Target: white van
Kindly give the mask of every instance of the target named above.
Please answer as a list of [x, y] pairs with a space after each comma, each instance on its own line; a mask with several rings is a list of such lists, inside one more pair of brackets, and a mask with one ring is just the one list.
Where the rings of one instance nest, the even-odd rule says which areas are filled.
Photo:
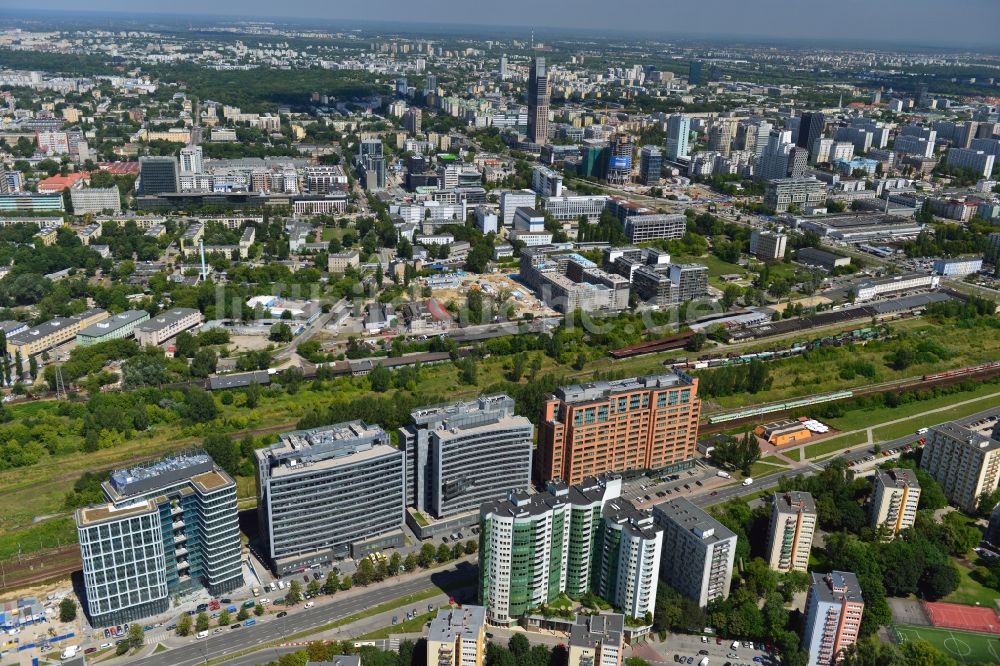
[[209, 633], [207, 630], [199, 632], [196, 636], [196, 639], [200, 640], [208, 637]]
[[739, 641], [733, 641], [731, 645], [731, 650], [735, 650], [734, 651], [740, 647]]
[[79, 646], [74, 645], [65, 647], [61, 653], [60, 660], [67, 660], [72, 658], [76, 656], [79, 650]]
[[742, 484], [743, 486], [747, 486], [752, 485], [754, 481], [751, 477], [747, 477], [747, 478], [743, 480]]

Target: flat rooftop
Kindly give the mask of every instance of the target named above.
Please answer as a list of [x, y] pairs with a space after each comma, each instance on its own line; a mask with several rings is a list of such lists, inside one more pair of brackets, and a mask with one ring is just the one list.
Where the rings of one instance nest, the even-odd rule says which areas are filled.
[[554, 396], [567, 403], [586, 402], [606, 399], [613, 395], [640, 390], [648, 390], [666, 388], [673, 388], [691, 385], [691, 379], [686, 375], [675, 372], [663, 374], [610, 381], [601, 381], [584, 384], [570, 385], [556, 389]]
[[906, 468], [895, 468], [887, 470], [879, 470], [878, 477], [883, 486], [890, 488], [920, 488], [914, 471]]
[[153, 332], [161, 330], [170, 326], [194, 314], [200, 314], [198, 310], [191, 308], [175, 308], [161, 313], [136, 327], [136, 331], [147, 332]]
[[706, 512], [696, 506], [685, 498], [681, 497], [653, 506], [653, 512], [658, 521], [668, 520], [681, 528], [697, 537], [707, 544], [712, 544], [729, 539], [735, 538], [735, 534], [721, 523], [713, 518]]
[[802, 491], [790, 491], [783, 493], [775, 493], [773, 497], [774, 506], [778, 508], [781, 513], [795, 513], [802, 512], [812, 514], [816, 513], [815, 501], [810, 493]]
[[830, 603], [838, 603], [845, 601], [860, 603], [864, 601], [860, 584], [855, 574], [850, 572], [833, 571], [827, 574], [812, 573], [812, 590], [819, 600]]
[[437, 616], [431, 621], [427, 636], [427, 641], [433, 641], [453, 643], [457, 637], [472, 641], [478, 640], [479, 634], [485, 624], [485, 610], [483, 606], [467, 605], [460, 608], [443, 608], [439, 609]]
[[106, 319], [91, 325], [78, 332], [78, 336], [85, 337], [92, 337], [96, 338], [109, 334], [136, 322], [150, 317], [145, 310], [129, 310], [119, 314], [113, 315]]
[[173, 485], [178, 482], [215, 469], [213, 460], [206, 453], [193, 453], [172, 456], [147, 465], [113, 471], [105, 485], [106, 489], [115, 500], [132, 495], [143, 494], [159, 488]]
[[969, 447], [985, 451], [992, 451], [1000, 448], [1000, 441], [999, 441], [978, 433], [963, 426], [956, 422], [947, 422], [931, 427], [931, 431], [936, 431], [946, 437], [963, 443]]
[[333, 468], [348, 463], [354, 464], [392, 454], [400, 454], [399, 450], [389, 445], [389, 437], [380, 426], [367, 424], [359, 420], [323, 427], [280, 434], [280, 442], [269, 447], [257, 450], [256, 455], [260, 464], [267, 466], [272, 477], [297, 474], [301, 469]]
[[79, 526], [88, 526], [107, 521], [113, 521], [158, 511], [156, 505], [150, 500], [140, 502], [117, 508], [112, 504], [102, 505], [78, 509], [76, 513], [76, 521]]
[[588, 647], [593, 648], [601, 644], [606, 644], [610, 643], [618, 645], [622, 643], [624, 631], [624, 614], [610, 614], [592, 615], [577, 614], [575, 621], [570, 631], [570, 645], [577, 647]]
[[442, 422], [451, 420], [455, 417], [480, 413], [496, 413], [513, 412], [514, 402], [512, 398], [505, 394], [495, 394], [468, 401], [461, 401], [439, 406], [426, 407], [411, 412], [411, 418], [416, 425], [423, 425], [441, 421]]

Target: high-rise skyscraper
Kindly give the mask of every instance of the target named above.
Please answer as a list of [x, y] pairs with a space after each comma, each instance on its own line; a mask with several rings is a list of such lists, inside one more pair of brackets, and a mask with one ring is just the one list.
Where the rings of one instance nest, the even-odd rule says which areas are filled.
[[314, 429], [282, 433], [278, 443], [256, 451], [259, 526], [265, 552], [278, 575], [282, 575], [345, 556], [362, 557], [375, 550], [401, 545], [405, 506], [405, 454], [389, 444], [389, 436], [378, 426], [353, 421]]
[[608, 148], [608, 156], [605, 177], [608, 184], [623, 185], [629, 182], [631, 178], [633, 145], [631, 137], [623, 133], [617, 133], [612, 139]]
[[386, 185], [385, 160], [382, 142], [378, 139], [369, 139], [360, 142], [358, 154], [355, 161], [358, 171], [358, 175], [364, 189], [371, 191], [378, 191], [384, 189]]
[[660, 180], [662, 172], [662, 154], [659, 148], [651, 145], [641, 147], [640, 156], [640, 183], [647, 185], [656, 185]]
[[530, 142], [538, 144], [545, 144], [548, 140], [548, 116], [550, 95], [548, 85], [548, 79], [545, 58], [537, 55], [533, 60], [530, 67], [528, 87], [528, 118], [527, 137]]
[[685, 498], [679, 497], [672, 500], [653, 506], [654, 521], [664, 529], [660, 562], [660, 573], [664, 580], [681, 594], [697, 602], [700, 607], [704, 607], [714, 599], [728, 599], [735, 559], [737, 535]]
[[892, 539], [900, 532], [913, 526], [917, 512], [921, 490], [914, 471], [905, 467], [878, 471], [875, 476], [875, 489], [871, 505], [871, 525], [877, 529], [885, 526], [887, 538]]
[[702, 67], [703, 63], [699, 60], [692, 60], [689, 64], [689, 71], [688, 80], [690, 85], [697, 86], [701, 84]]
[[502, 54], [500, 57], [499, 66], [499, 77], [501, 81], [506, 81], [508, 77], [508, 60], [506, 54]]
[[667, 121], [667, 137], [666, 150], [667, 158], [673, 160], [679, 158], [688, 156], [689, 148], [690, 126], [690, 118], [680, 114], [672, 114]]
[[806, 112], [801, 115], [800, 119], [799, 130], [796, 145], [809, 150], [815, 140], [821, 136], [825, 125], [825, 117], [823, 113], [817, 112]]

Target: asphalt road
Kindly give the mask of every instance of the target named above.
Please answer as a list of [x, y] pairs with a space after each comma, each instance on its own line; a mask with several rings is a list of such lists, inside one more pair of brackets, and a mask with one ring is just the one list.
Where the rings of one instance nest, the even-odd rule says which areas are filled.
[[[209, 660], [274, 641], [279, 641], [299, 632], [315, 628], [401, 597], [422, 591], [431, 586], [446, 586], [460, 582], [476, 570], [474, 566], [467, 564], [463, 567], [431, 572], [409, 580], [367, 591], [362, 594], [338, 601], [336, 596], [331, 603], [323, 604], [307, 610], [297, 609], [292, 611], [285, 618], [274, 618], [250, 627], [234, 630], [228, 630], [201, 640], [191, 639], [191, 643], [141, 659], [130, 662], [133, 666], [194, 666]], [[276, 654], [272, 648], [257, 654], [256, 660], [228, 662], [248, 666], [273, 660]]]
[[[833, 456], [821, 462], [812, 464], [807, 468], [791, 469], [765, 477], [749, 486], [739, 484], [718, 489], [715, 495], [704, 493], [691, 499], [692, 503], [702, 508], [721, 503], [740, 496], [749, 494], [775, 487], [781, 479], [809, 473], [827, 467], [833, 459], [843, 459], [849, 462], [856, 461], [871, 455], [868, 444], [859, 444], [850, 448], [850, 453]], [[883, 451], [914, 443], [919, 437], [914, 433], [889, 441], [877, 442]], [[958, 420], [960, 423], [967, 424], [980, 419], [996, 417], [1000, 412], [1000, 408], [994, 407]]]

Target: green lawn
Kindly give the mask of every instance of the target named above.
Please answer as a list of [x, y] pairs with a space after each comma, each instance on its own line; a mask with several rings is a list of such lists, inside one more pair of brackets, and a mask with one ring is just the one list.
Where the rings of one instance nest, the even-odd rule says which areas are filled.
[[801, 461], [801, 448], [796, 448], [781, 452], [783, 455], [793, 460], [797, 461]]
[[[947, 410], [915, 417], [904, 422], [874, 429], [873, 433], [875, 441], [887, 441], [915, 433], [918, 429], [969, 416], [995, 406], [999, 397], [981, 397], [975, 402], [968, 404], [954, 407]], [[996, 385], [990, 385], [979, 388], [992, 388], [996, 392]]]
[[971, 605], [978, 604], [982, 606], [995, 607], [995, 600], [1000, 598], [1000, 592], [984, 586], [970, 577], [971, 570], [964, 566], [958, 565], [960, 576], [958, 588], [941, 601], [952, 603]]
[[862, 444], [867, 443], [867, 436], [865, 432], [858, 432], [856, 433], [836, 436], [805, 447], [805, 458], [810, 459]]
[[[945, 407], [954, 403], [972, 399], [981, 398], [1000, 392], [1000, 387], [995, 384], [983, 384], [971, 391], [957, 393], [909, 403], [898, 407], [884, 407], [872, 409], [854, 410], [841, 417], [833, 418], [828, 420], [829, 425], [843, 431], [856, 430], [892, 420], [925, 414], [929, 410]], [[982, 405], [972, 409], [969, 413], [985, 410], [989, 405]], [[942, 420], [949, 420], [942, 416]]]
[[788, 468], [784, 465], [777, 465], [762, 461], [758, 461], [751, 466], [750, 472], [749, 476], [755, 479], [779, 472]]
[[724, 261], [712, 254], [699, 257], [682, 255], [670, 258], [673, 263], [699, 263], [706, 266], [709, 270], [709, 277], [715, 277], [728, 274], [738, 274], [742, 276], [746, 276], [748, 271], [739, 265]]
[[1000, 663], [1000, 636], [921, 626], [898, 625], [894, 628], [898, 642], [910, 640], [922, 640], [928, 642], [960, 664], [971, 663], [991, 664]]
[[405, 620], [393, 626], [387, 627], [356, 637], [359, 640], [371, 640], [386, 639], [396, 634], [417, 633], [422, 632], [424, 628], [436, 615], [436, 611], [419, 615], [415, 618], [410, 620]]

